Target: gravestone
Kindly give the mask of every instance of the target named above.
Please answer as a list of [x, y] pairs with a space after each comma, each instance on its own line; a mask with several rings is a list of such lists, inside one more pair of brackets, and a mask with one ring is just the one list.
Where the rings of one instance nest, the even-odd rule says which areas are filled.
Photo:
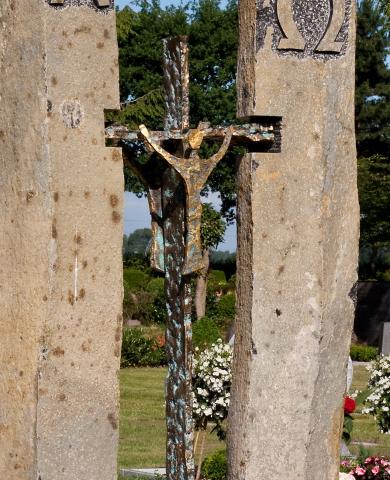
[[0, 0], [0, 219], [0, 299], [0, 478], [10, 480], [114, 480], [117, 476], [116, 466], [118, 429], [118, 379], [122, 318], [122, 220], [123, 170], [120, 150], [105, 147], [104, 109], [119, 109], [118, 71], [114, 5], [106, 1], [80, 0], [51, 1], [47, 0], [22, 1]]
[[359, 211], [356, 184], [356, 159], [354, 129], [354, 84], [355, 2], [350, 0], [318, 1], [288, 0], [240, 0], [240, 49], [238, 57], [238, 112], [241, 117], [272, 120], [280, 130], [280, 146], [271, 153], [253, 153], [244, 158], [239, 168], [237, 310], [232, 396], [229, 423], [229, 458], [230, 478], [236, 480], [267, 480], [272, 477], [299, 480], [335, 480], [339, 474], [339, 457], [347, 365], [353, 318], [357, 273]]
[[383, 324], [382, 333], [381, 350], [381, 354], [385, 355], [389, 355], [390, 353], [390, 322], [384, 322]]

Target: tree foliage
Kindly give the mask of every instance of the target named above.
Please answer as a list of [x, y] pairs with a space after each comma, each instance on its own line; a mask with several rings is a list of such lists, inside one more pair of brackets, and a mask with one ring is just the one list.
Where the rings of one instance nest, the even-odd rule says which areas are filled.
[[[141, 122], [153, 129], [162, 129], [164, 115], [162, 57], [162, 39], [173, 35], [188, 35], [190, 48], [190, 116], [192, 126], [196, 126], [199, 121], [209, 121], [214, 125], [232, 122], [235, 117], [235, 85], [236, 59], [238, 43], [238, 27], [237, 4], [235, 0], [229, 2], [225, 8], [221, 8], [219, 0], [204, 0], [180, 6], [173, 6], [163, 9], [158, 0], [138, 2], [139, 12], [127, 7], [117, 12], [121, 98], [124, 104], [121, 112], [109, 114], [108, 120], [128, 125], [132, 129], [136, 129]], [[205, 191], [219, 192], [221, 196], [221, 212], [229, 221], [234, 217], [235, 193], [235, 166], [237, 157], [241, 154], [237, 150], [229, 153], [212, 174]], [[131, 173], [125, 170], [126, 189], [140, 195], [144, 188]], [[203, 156], [208, 156], [213, 147], [206, 145], [203, 152]]]
[[375, 0], [362, 0], [358, 5], [356, 71], [356, 123], [358, 155], [368, 157], [377, 154], [385, 155], [389, 160], [390, 144], [390, 71], [386, 62], [389, 52], [389, 41], [388, 18], [383, 12], [381, 4]]
[[204, 249], [215, 248], [223, 241], [224, 236], [226, 229], [226, 222], [222, 219], [220, 214], [213, 207], [210, 203], [204, 203], [202, 211], [201, 228], [201, 235], [202, 245]]
[[137, 229], [128, 236], [124, 235], [123, 248], [123, 255], [124, 261], [129, 261], [131, 257], [139, 257], [144, 258], [147, 254], [147, 250], [150, 243], [152, 234], [150, 228], [146, 228], [142, 229]]
[[358, 156], [358, 176], [359, 198], [361, 210], [360, 264], [359, 275], [361, 279], [390, 279], [390, 112], [390, 72], [388, 63], [389, 55], [389, 25], [390, 13], [388, 0], [362, 0], [358, 4], [356, 59], [356, 128]]

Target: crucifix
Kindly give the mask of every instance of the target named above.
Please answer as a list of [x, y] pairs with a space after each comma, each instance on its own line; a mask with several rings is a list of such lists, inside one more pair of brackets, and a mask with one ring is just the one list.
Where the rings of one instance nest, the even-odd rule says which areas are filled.
[[[109, 127], [106, 131], [107, 138], [116, 141], [123, 147], [124, 161], [142, 181], [147, 191], [152, 223], [151, 267], [164, 273], [167, 307], [166, 347], [168, 366], [166, 390], [167, 454], [166, 466], [168, 480], [194, 480], [192, 400], [192, 368], [191, 277], [203, 268], [201, 236], [201, 222], [202, 206], [200, 194], [210, 174], [226, 153], [230, 145], [242, 145], [254, 150], [271, 150], [275, 143], [274, 126], [271, 120], [265, 127], [255, 123], [243, 125], [213, 127], [202, 121], [197, 128], [191, 129], [189, 118], [189, 89], [188, 44], [187, 37], [181, 36], [164, 40], [164, 56], [163, 60], [166, 112], [164, 131], [151, 132], [142, 124], [138, 132], [130, 132], [123, 126]], [[131, 142], [143, 140], [151, 155], [145, 164], [140, 164], [134, 157]], [[203, 140], [213, 140], [222, 143], [219, 150], [208, 159], [202, 159], [198, 153]]]

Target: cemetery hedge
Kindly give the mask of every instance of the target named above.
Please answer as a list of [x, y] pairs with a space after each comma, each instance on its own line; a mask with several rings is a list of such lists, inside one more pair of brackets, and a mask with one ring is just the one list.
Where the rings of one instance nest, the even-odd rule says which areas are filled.
[[379, 352], [378, 353], [378, 348], [370, 346], [358, 344], [352, 344], [350, 350], [350, 355], [352, 360], [355, 361], [368, 362], [374, 360], [377, 356]]
[[215, 452], [206, 457], [202, 465], [202, 472], [205, 477], [209, 480], [225, 480], [227, 476], [227, 461], [226, 450], [224, 449]]
[[143, 367], [147, 366], [152, 367], [158, 367], [166, 364], [165, 345], [164, 337], [159, 336], [158, 338], [148, 337], [142, 328], [125, 328], [123, 331], [121, 358], [121, 368], [134, 367]]

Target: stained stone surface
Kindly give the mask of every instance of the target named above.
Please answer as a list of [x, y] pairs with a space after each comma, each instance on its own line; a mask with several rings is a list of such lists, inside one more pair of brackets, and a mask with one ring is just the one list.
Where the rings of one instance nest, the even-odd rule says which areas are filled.
[[104, 13], [80, 1], [58, 8], [43, 0], [28, 2], [1, 0], [0, 5], [0, 265], [0, 479], [14, 480], [115, 480], [118, 431], [118, 373], [121, 336], [122, 265], [121, 261], [123, 176], [120, 150], [104, 147], [104, 108], [119, 108], [117, 49], [114, 11], [109, 8]]
[[[306, 2], [307, 11], [302, 10], [302, 2], [288, 0], [264, 1], [258, 6], [254, 0], [242, 0], [240, 6], [240, 47], [238, 73], [238, 112], [241, 117], [262, 116], [281, 119], [281, 153], [258, 153], [246, 156], [241, 163], [239, 175], [238, 238], [238, 295], [233, 388], [229, 424], [229, 456], [230, 478], [236, 480], [269, 480], [270, 472], [264, 465], [272, 466], [272, 476], [297, 480], [337, 480], [339, 473], [339, 455], [347, 365], [353, 318], [357, 261], [359, 212], [356, 183], [356, 159], [354, 129], [354, 12], [349, 2], [333, 1], [333, 17], [329, 16], [329, 2]], [[263, 20], [258, 8], [267, 8], [267, 19]]]

